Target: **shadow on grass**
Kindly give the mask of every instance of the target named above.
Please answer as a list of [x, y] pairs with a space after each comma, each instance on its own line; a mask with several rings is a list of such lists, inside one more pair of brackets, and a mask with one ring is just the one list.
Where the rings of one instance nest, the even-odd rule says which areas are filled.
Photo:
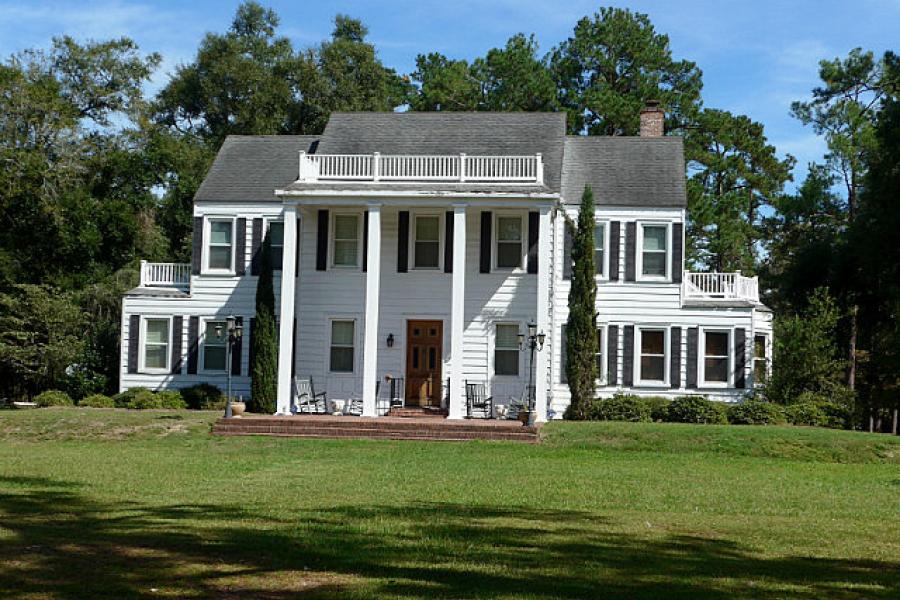
[[294, 512], [280, 520], [265, 518], [233, 506], [210, 504], [151, 506], [135, 503], [105, 503], [74, 491], [77, 487], [61, 480], [0, 477], [0, 484], [26, 485], [24, 493], [0, 494], [0, 513], [4, 535], [0, 536], [0, 597], [34, 596], [64, 598], [150, 598], [158, 595], [227, 598], [364, 597], [497, 598], [697, 597], [900, 598], [900, 562], [830, 560], [795, 557], [763, 558], [733, 541], [695, 536], [618, 534], [605, 531], [603, 518], [586, 512], [471, 506], [443, 503], [391, 506], [340, 507]]

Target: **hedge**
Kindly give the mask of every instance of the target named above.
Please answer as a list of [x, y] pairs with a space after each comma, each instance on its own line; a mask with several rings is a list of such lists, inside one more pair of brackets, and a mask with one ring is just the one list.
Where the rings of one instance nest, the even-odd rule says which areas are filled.
[[201, 383], [181, 390], [181, 395], [186, 403], [188, 408], [199, 410], [224, 410], [225, 402], [225, 398], [223, 392], [216, 386], [206, 383]]
[[616, 393], [612, 398], [604, 399], [595, 399], [591, 404], [588, 415], [590, 420], [608, 421], [650, 422], [651, 418], [650, 406], [639, 396]]
[[784, 424], [786, 420], [784, 409], [779, 405], [769, 402], [751, 399], [728, 407], [727, 412], [728, 422], [737, 425], [761, 425]]
[[48, 390], [38, 395], [34, 398], [34, 402], [40, 407], [63, 406], [73, 406], [74, 404], [73, 400], [65, 392], [57, 390]]
[[663, 420], [669, 422], [707, 424], [727, 424], [726, 408], [724, 404], [711, 401], [702, 396], [683, 396], [675, 399], [666, 408]]
[[78, 401], [78, 406], [82, 407], [103, 408], [115, 408], [115, 402], [112, 397], [101, 394], [92, 394], [94, 395], [87, 396]]

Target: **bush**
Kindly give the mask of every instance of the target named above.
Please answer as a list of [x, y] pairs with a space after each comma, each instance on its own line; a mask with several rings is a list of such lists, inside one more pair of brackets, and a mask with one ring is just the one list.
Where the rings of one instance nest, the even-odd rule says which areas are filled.
[[717, 402], [712, 402], [702, 396], [683, 396], [675, 399], [668, 406], [665, 412], [664, 422], [715, 424], [723, 424], [727, 423], [726, 411], [725, 406]]
[[127, 403], [126, 408], [133, 409], [181, 409], [186, 407], [180, 393], [176, 391], [163, 391], [156, 393], [146, 389], [141, 389]]
[[34, 398], [35, 403], [40, 407], [61, 406], [73, 406], [74, 404], [69, 395], [62, 391], [56, 390], [49, 390], [44, 392], [43, 392]]
[[146, 393], [153, 393], [148, 388], [142, 387], [134, 387], [119, 393], [113, 396], [113, 399], [116, 407], [121, 408], [128, 408], [136, 396]]
[[848, 428], [853, 420], [852, 398], [844, 394], [839, 394], [834, 398], [820, 393], [812, 392], [803, 392], [797, 397], [795, 402], [786, 407], [785, 411], [790, 422], [797, 425], [809, 425], [833, 428]]
[[611, 398], [607, 399], [596, 399], [592, 402], [589, 413], [589, 420], [612, 421], [650, 422], [650, 409], [646, 402], [638, 396], [618, 393]]
[[156, 396], [161, 408], [168, 409], [185, 409], [187, 406], [180, 392], [176, 390], [159, 391]]
[[78, 406], [82, 407], [103, 408], [111, 408], [115, 407], [115, 401], [110, 397], [103, 394], [92, 394], [94, 395], [87, 396], [78, 401]]
[[643, 397], [643, 402], [647, 405], [650, 411], [650, 417], [651, 421], [658, 422], [664, 421], [666, 412], [671, 402], [668, 398], [657, 396]]
[[728, 407], [727, 412], [728, 422], [737, 425], [761, 425], [782, 424], [786, 421], [784, 410], [778, 405], [764, 401], [751, 399]]
[[794, 425], [799, 425], [823, 427], [827, 426], [828, 418], [826, 414], [819, 404], [812, 402], [802, 402], [785, 407], [784, 411], [787, 421]]
[[199, 410], [224, 410], [225, 398], [221, 390], [215, 386], [207, 383], [203, 383], [190, 387], [181, 390], [181, 395], [188, 408]]

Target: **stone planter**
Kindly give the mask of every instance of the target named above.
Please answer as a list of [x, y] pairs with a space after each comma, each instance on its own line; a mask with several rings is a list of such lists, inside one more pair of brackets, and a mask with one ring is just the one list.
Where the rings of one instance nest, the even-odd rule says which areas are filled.
[[232, 415], [235, 417], [239, 417], [245, 413], [246, 409], [246, 404], [243, 402], [238, 402], [232, 401], [231, 405], [232, 407]]
[[531, 420], [533, 415], [533, 411], [527, 410], [520, 410], [518, 413], [518, 419], [525, 427], [529, 424]]

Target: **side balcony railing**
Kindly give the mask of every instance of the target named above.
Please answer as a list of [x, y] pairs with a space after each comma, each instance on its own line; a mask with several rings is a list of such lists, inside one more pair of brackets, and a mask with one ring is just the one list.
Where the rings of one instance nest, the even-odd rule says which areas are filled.
[[325, 181], [366, 181], [373, 182], [410, 181], [433, 182], [482, 182], [543, 184], [543, 164], [541, 155], [469, 156], [465, 154], [451, 155], [383, 155], [377, 152], [372, 154], [310, 154], [300, 152], [298, 181], [308, 182]]
[[140, 276], [140, 287], [173, 288], [184, 291], [188, 291], [190, 287], [191, 265], [180, 263], [161, 263], [141, 261]]
[[682, 299], [687, 300], [728, 301], [739, 300], [755, 302], [759, 301], [758, 277], [745, 277], [739, 272], [730, 273], [714, 272], [705, 273], [685, 271], [682, 286]]

